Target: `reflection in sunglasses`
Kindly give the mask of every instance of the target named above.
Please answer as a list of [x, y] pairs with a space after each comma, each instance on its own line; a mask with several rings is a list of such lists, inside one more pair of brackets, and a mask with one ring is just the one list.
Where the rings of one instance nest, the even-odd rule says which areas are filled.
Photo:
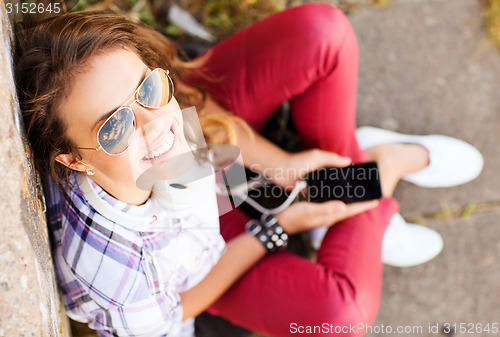
[[160, 69], [156, 69], [151, 73], [149, 74], [140, 87], [137, 93], [137, 101], [142, 105], [148, 107], [160, 107], [166, 105], [170, 101], [173, 94], [173, 85], [169, 76], [168, 77], [168, 73]]
[[122, 108], [113, 115], [102, 127], [99, 132], [98, 137], [99, 142], [104, 149], [111, 154], [115, 154], [123, 152], [127, 148], [131, 141], [135, 130], [134, 115], [130, 108]]

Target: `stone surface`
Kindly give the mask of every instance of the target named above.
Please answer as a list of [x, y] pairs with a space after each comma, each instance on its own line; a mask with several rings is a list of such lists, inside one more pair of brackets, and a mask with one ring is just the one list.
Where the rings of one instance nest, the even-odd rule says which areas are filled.
[[[500, 325], [500, 310], [498, 306], [500, 290], [500, 246], [499, 242], [500, 230], [498, 223], [499, 211], [477, 214], [468, 219], [433, 220], [428, 222], [429, 226], [439, 231], [443, 236], [445, 248], [439, 256], [428, 264], [406, 269], [386, 267], [382, 303], [378, 317], [373, 326], [389, 326], [396, 330], [398, 326], [408, 327], [421, 326], [423, 333], [399, 334], [406, 336], [445, 336], [454, 334], [445, 334], [445, 323], [456, 324], [457, 332], [454, 336], [494, 336], [500, 333], [472, 333], [460, 332], [460, 323], [481, 323], [483, 327], [494, 322]], [[429, 324], [433, 327], [438, 323], [438, 333], [430, 333]], [[388, 336], [387, 330], [386, 333], [372, 333], [367, 336]], [[467, 331], [471, 326], [467, 325]]]
[[40, 190], [37, 186], [33, 166], [27, 154], [28, 150], [19, 118], [19, 110], [12, 75], [12, 56], [10, 46], [12, 33], [3, 5], [0, 9], [0, 120], [0, 204], [1, 225], [0, 248], [0, 336], [11, 337], [32, 336], [43, 337], [70, 336], [67, 320], [61, 313], [60, 299], [57, 291], [49, 246], [47, 231], [43, 211], [43, 204], [39, 196]]
[[[374, 327], [422, 326], [422, 333], [371, 332], [368, 336], [451, 336], [489, 336], [498, 334], [460, 332], [460, 323], [500, 323], [500, 285], [500, 232], [498, 202], [500, 198], [500, 179], [496, 176], [500, 162], [499, 144], [500, 84], [500, 53], [487, 38], [481, 18], [482, 8], [480, 0], [395, 0], [392, 5], [382, 9], [367, 6], [349, 16], [357, 35], [360, 46], [360, 74], [358, 104], [358, 121], [360, 125], [374, 125], [400, 132], [420, 134], [439, 133], [464, 139], [479, 148], [484, 155], [485, 165], [482, 175], [471, 183], [448, 189], [422, 189], [407, 183], [401, 183], [396, 192], [404, 216], [423, 220], [425, 224], [441, 233], [445, 243], [444, 251], [434, 260], [421, 266], [403, 269], [389, 267], [385, 268], [382, 305]], [[446, 219], [436, 219], [429, 216], [433, 212], [467, 206], [476, 203], [491, 203], [487, 211], [479, 212], [466, 219], [459, 214]], [[457, 334], [444, 334], [444, 323], [457, 324]], [[438, 333], [429, 332], [429, 323], [433, 327], [439, 323]]]
[[458, 137], [471, 143], [482, 151], [485, 161], [484, 171], [476, 181], [453, 189], [437, 189], [430, 191], [405, 184], [396, 192], [404, 213], [418, 214], [437, 210], [443, 207], [462, 206], [474, 202], [496, 201], [500, 199], [500, 180], [495, 176], [500, 159], [497, 153], [497, 146], [500, 142], [499, 123], [500, 102], [498, 92], [500, 84], [500, 61], [499, 52], [487, 38], [482, 26], [481, 3], [475, 0], [397, 0], [384, 9], [365, 7], [350, 17], [360, 43], [360, 75], [358, 105], [358, 121], [360, 125], [374, 125], [402, 132], [419, 134], [436, 133]]

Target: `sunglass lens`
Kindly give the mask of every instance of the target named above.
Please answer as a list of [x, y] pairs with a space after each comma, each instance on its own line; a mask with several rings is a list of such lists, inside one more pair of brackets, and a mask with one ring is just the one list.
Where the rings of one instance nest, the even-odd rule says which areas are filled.
[[133, 112], [130, 108], [122, 108], [117, 111], [103, 124], [98, 133], [98, 142], [107, 153], [112, 154], [119, 154], [125, 151], [131, 143], [135, 129], [135, 120]]
[[165, 106], [171, 100], [173, 93], [173, 85], [169, 76], [168, 76], [167, 72], [161, 69], [155, 69], [149, 74], [140, 87], [137, 93], [137, 98], [138, 102], [144, 106], [148, 107], [157, 108]]

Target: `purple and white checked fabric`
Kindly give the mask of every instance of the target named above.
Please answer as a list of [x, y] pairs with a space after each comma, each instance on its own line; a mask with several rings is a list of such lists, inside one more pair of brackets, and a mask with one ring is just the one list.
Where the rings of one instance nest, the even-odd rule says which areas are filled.
[[[189, 289], [201, 281], [223, 253], [226, 246], [219, 232], [214, 182], [210, 177], [181, 191], [185, 200], [190, 200], [192, 210], [179, 217], [174, 211], [171, 217], [158, 217], [164, 224], [159, 227], [151, 226], [151, 231], [134, 230], [134, 222], [121, 223], [105, 212], [99, 212], [95, 209], [111, 209], [131, 218], [148, 220], [169, 209], [169, 201], [155, 192], [143, 206], [132, 206], [114, 198], [87, 177], [74, 174], [72, 178], [73, 189], [63, 190], [51, 181], [45, 186], [48, 222], [51, 235], [54, 260], [59, 284], [62, 290], [68, 314], [72, 319], [87, 323], [102, 336], [179, 336], [186, 337], [194, 335], [193, 319], [182, 322], [182, 310], [179, 293]], [[81, 179], [88, 179], [95, 195], [100, 198], [91, 198], [88, 191], [81, 188]], [[101, 205], [92, 205], [88, 200]]]

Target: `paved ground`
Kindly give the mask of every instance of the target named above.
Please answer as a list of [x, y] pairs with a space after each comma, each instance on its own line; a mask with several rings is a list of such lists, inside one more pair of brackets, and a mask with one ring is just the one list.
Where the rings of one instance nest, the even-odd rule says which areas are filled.
[[[500, 227], [498, 202], [500, 198], [500, 179], [497, 175], [500, 162], [500, 128], [500, 53], [485, 36], [481, 20], [481, 5], [479, 0], [395, 0], [391, 6], [381, 9], [365, 6], [350, 16], [360, 44], [360, 76], [358, 110], [359, 125], [373, 125], [408, 133], [439, 133], [461, 138], [473, 144], [482, 151], [485, 161], [484, 173], [476, 181], [457, 188], [428, 190], [401, 183], [396, 195], [401, 202], [402, 215], [419, 220], [442, 233], [445, 243], [444, 251], [439, 257], [425, 265], [408, 269], [386, 268], [384, 277], [383, 302], [375, 326], [390, 326], [395, 330], [398, 325], [423, 326], [423, 333], [373, 333], [368, 336], [433, 336], [446, 335], [443, 330], [444, 323], [463, 323], [500, 323]], [[460, 214], [460, 209], [473, 209], [477, 203], [476, 211], [469, 218]], [[429, 324], [433, 326], [440, 324], [438, 334], [429, 332]], [[449, 216], [444, 219], [435, 219], [436, 211]], [[469, 336], [473, 334], [456, 332], [455, 336]], [[491, 333], [476, 333], [475, 336], [491, 336]]]

